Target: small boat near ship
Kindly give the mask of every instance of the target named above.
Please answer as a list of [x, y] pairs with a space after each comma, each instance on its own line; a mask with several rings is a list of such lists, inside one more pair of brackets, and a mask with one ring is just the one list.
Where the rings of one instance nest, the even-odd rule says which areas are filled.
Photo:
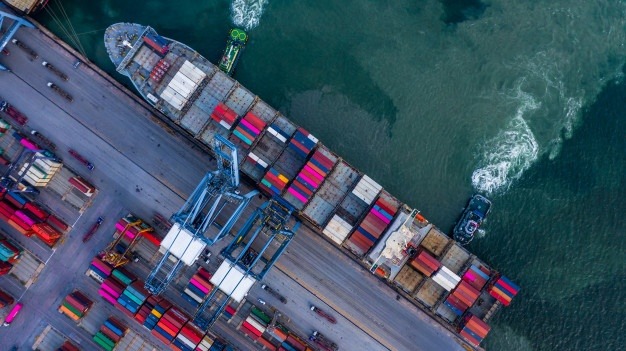
[[470, 200], [468, 205], [463, 212], [461, 218], [457, 223], [454, 229], [453, 235], [454, 239], [462, 245], [468, 245], [473, 239], [476, 232], [490, 211], [492, 203], [485, 197], [476, 193]]
[[245, 31], [237, 28], [234, 28], [230, 30], [227, 41], [227, 44], [219, 64], [219, 68], [229, 76], [233, 74], [234, 69], [241, 54], [248, 40], [248, 36]]

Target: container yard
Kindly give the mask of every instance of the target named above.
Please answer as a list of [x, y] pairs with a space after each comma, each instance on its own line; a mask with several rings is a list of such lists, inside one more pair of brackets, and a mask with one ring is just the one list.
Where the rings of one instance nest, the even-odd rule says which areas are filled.
[[[488, 321], [502, 304], [510, 302], [520, 288], [453, 242], [441, 231], [389, 194], [381, 185], [340, 158], [304, 129], [296, 125], [201, 57], [186, 61], [169, 59], [189, 51], [182, 45], [162, 46], [163, 38], [152, 32], [152, 44], [141, 36], [144, 31], [128, 29], [130, 44], [147, 43], [116, 51], [128, 65], [142, 67], [159, 88], [145, 99], [171, 119], [156, 122], [146, 106], [93, 66], [85, 65], [76, 70], [57, 53], [74, 52], [41, 32], [18, 32], [19, 40], [45, 54], [46, 59], [69, 76], [68, 83], [97, 88], [110, 101], [121, 101], [98, 112], [83, 101], [92, 91], [80, 90], [67, 84], [61, 87], [73, 96], [72, 104], [57, 97], [27, 69], [31, 66], [40, 68], [41, 62], [15, 61], [13, 69], [48, 99], [60, 105], [50, 108], [50, 118], [40, 115], [13, 92], [3, 93], [23, 118], [24, 126], [9, 114], [1, 115], [10, 126], [0, 140], [7, 145], [7, 160], [11, 163], [31, 139], [12, 137], [10, 129], [24, 129], [20, 135], [30, 135], [28, 129], [34, 127], [54, 143], [62, 165], [53, 174], [31, 173], [31, 182], [40, 183], [39, 194], [5, 201], [34, 221], [28, 229], [6, 224], [8, 239], [19, 238], [22, 258], [30, 251], [46, 263], [40, 276], [16, 292], [26, 302], [23, 314], [34, 315], [33, 294], [52, 288], [59, 296], [41, 312], [49, 324], [36, 324], [37, 333], [22, 341], [34, 345], [37, 340], [69, 341], [91, 349], [142, 349], [161, 348], [219, 350], [229, 347], [242, 350], [263, 349], [305, 350], [320, 347], [307, 338], [315, 329], [342, 348], [360, 344], [362, 349], [406, 349], [417, 343], [458, 350], [463, 343], [477, 348], [489, 331], [476, 321]], [[222, 135], [235, 144], [239, 170], [267, 196], [280, 195], [294, 208], [294, 214], [308, 225], [298, 230], [289, 247], [281, 247], [281, 240], [264, 245], [274, 234], [262, 230], [255, 238], [243, 235], [257, 230], [246, 223], [267, 200], [256, 195], [224, 241], [192, 259], [191, 265], [180, 268], [163, 293], [157, 296], [146, 290], [147, 277], [164, 255], [160, 242], [171, 229], [166, 218], [176, 212], [207, 168], [215, 167], [198, 145], [211, 146], [215, 135]], [[215, 278], [229, 275], [218, 270], [232, 258], [255, 274], [286, 296], [286, 305], [254, 283], [240, 301], [218, 287]], [[397, 287], [420, 309], [386, 308], [392, 290], [377, 283], [368, 270]], [[128, 141], [140, 133], [150, 135], [155, 150], [138, 153]], [[91, 145], [80, 150], [92, 168], [69, 154], [65, 139]], [[79, 240], [100, 215], [106, 220], [87, 245]], [[206, 319], [218, 313], [210, 332], [196, 325], [197, 312]], [[451, 306], [459, 307], [456, 299], [469, 305], [460, 317], [451, 318]], [[263, 303], [253, 303], [270, 319], [251, 316], [251, 302], [262, 298]], [[75, 289], [94, 303], [86, 309], [73, 294]], [[311, 303], [335, 319], [335, 324], [310, 310]], [[472, 264], [489, 270], [488, 279], [471, 270]], [[45, 214], [37, 218], [25, 205], [33, 204]], [[50, 270], [58, 268], [73, 274], [58, 277]], [[474, 295], [467, 295], [467, 285], [480, 294], [471, 306]], [[273, 325], [275, 306], [285, 310]], [[169, 159], [171, 171], [162, 170], [163, 157]], [[236, 238], [242, 235], [237, 246], [229, 249], [227, 243]], [[223, 225], [229, 217], [221, 212], [217, 223]], [[54, 229], [61, 234], [50, 248]], [[271, 263], [252, 269], [257, 260]], [[10, 60], [27, 56], [26, 52], [18, 52]], [[433, 317], [432, 321], [417, 316], [424, 312]], [[419, 329], [418, 340], [406, 337]], [[354, 305], [354, 294], [361, 296], [361, 303]], [[11, 327], [25, 327], [19, 318]], [[104, 144], [95, 131], [106, 133]], [[135, 123], [124, 122], [130, 116], [137, 116]], [[15, 278], [2, 276], [0, 285]], [[112, 123], [109, 129], [92, 123]], [[185, 129], [195, 140], [177, 132]], [[392, 326], [382, 333], [379, 324]], [[21, 163], [16, 171], [28, 172]], [[55, 123], [72, 125], [65, 130]], [[336, 269], [323, 268], [331, 261]], [[156, 72], [148, 69], [160, 62]], [[251, 190], [246, 183], [240, 193]], [[116, 89], [101, 88], [112, 83]], [[29, 239], [23, 231], [33, 231]]]

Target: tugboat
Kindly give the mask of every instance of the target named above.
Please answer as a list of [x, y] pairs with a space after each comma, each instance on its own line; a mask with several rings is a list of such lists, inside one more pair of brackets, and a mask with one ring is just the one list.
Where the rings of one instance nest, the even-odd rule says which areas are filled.
[[491, 201], [481, 195], [475, 194], [470, 200], [468, 205], [465, 209], [459, 221], [455, 226], [453, 234], [454, 239], [462, 245], [466, 245], [470, 243], [474, 237], [474, 234], [488, 214], [492, 205]]
[[219, 68], [224, 72], [230, 76], [233, 72], [237, 62], [247, 42], [248, 38], [247, 34], [242, 29], [234, 28], [230, 30], [227, 41], [227, 45], [225, 49], [222, 57], [219, 64]]

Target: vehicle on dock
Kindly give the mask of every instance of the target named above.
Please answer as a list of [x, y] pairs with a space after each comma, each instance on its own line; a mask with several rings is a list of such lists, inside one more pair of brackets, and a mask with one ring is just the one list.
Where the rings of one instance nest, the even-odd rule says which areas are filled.
[[323, 310], [318, 307], [314, 305], [310, 305], [310, 310], [315, 312], [315, 313], [329, 321], [330, 323], [335, 324], [337, 323], [336, 319], [332, 316]]
[[69, 77], [47, 61], [43, 61], [42, 64], [43, 66], [47, 68], [55, 74], [65, 81], [69, 81]]
[[245, 31], [237, 28], [234, 28], [230, 30], [227, 41], [227, 45], [221, 58], [219, 66], [222, 71], [229, 75], [233, 74], [235, 67], [248, 40], [248, 36]]
[[70, 102], [74, 101], [73, 100], [73, 97], [68, 93], [57, 85], [51, 82], [48, 82], [47, 85], [49, 87], [61, 96]]
[[92, 226], [88, 232], [84, 235], [83, 240], [82, 238], [83, 243], [86, 243], [97, 231], [101, 225], [103, 221], [103, 219], [102, 217], [98, 217], [98, 218], [94, 224]]
[[11, 54], [9, 50], [5, 48], [3, 49], [2, 50], [2, 54], [4, 54], [6, 56], [10, 56]]
[[21, 310], [23, 306], [23, 304], [19, 302], [14, 305], [14, 306], [8, 314], [4, 321], [3, 326], [7, 327], [8, 326], [13, 322], [15, 318]]
[[56, 149], [56, 145], [49, 140], [49, 139], [39, 132], [35, 130], [32, 130], [30, 134], [43, 144], [47, 146], [51, 151], [54, 151]]
[[287, 303], [287, 299], [276, 291], [270, 287], [266, 284], [262, 284], [261, 287], [262, 289], [266, 291], [271, 295], [278, 299], [281, 303], [285, 304]]
[[84, 165], [91, 171], [95, 168], [93, 164], [76, 151], [72, 149], [69, 149], [68, 153]]
[[472, 241], [476, 232], [490, 211], [492, 203], [488, 199], [481, 195], [476, 194], [471, 198], [469, 203], [463, 212], [461, 218], [457, 223], [454, 229], [454, 239], [462, 245], [467, 245]]
[[0, 111], [4, 112], [20, 125], [22, 126], [26, 124], [28, 120], [28, 118], [20, 112], [7, 102], [5, 101], [1, 101], [0, 104]]
[[22, 42], [16, 39], [12, 39], [11, 42], [27, 53], [29, 55], [30, 55], [33, 60], [38, 58], [39, 56], [34, 50]]
[[338, 350], [338, 346], [333, 342], [327, 338], [323, 334], [316, 330], [309, 337], [309, 341], [311, 341], [314, 343], [323, 350], [326, 351], [336, 351]]

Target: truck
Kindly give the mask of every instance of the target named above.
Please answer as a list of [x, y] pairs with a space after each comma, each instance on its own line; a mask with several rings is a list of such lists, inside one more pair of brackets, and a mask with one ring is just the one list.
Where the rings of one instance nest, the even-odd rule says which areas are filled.
[[261, 288], [266, 291], [271, 295], [278, 299], [281, 303], [285, 304], [287, 303], [287, 299], [276, 291], [267, 285], [262, 283]]
[[43, 61], [42, 64], [43, 66], [47, 68], [55, 74], [65, 81], [69, 81], [69, 77], [47, 61]]
[[92, 226], [88, 232], [84, 235], [83, 240], [82, 238], [83, 243], [86, 243], [95, 233], [103, 222], [103, 218], [102, 217], [98, 217], [98, 218], [96, 221]]
[[33, 60], [38, 58], [39, 56], [34, 50], [22, 42], [16, 39], [12, 39], [11, 42], [17, 46], [31, 56]]
[[311, 341], [325, 351], [336, 351], [338, 350], [338, 346], [333, 342], [327, 338], [322, 334], [318, 331], [313, 331], [313, 332], [309, 338], [310, 342]]
[[49, 87], [60, 95], [70, 102], [74, 101], [73, 100], [72, 96], [62, 89], [57, 85], [51, 82], [48, 82], [47, 85]]
[[54, 151], [56, 149], [56, 145], [52, 142], [49, 139], [39, 132], [35, 130], [31, 130], [31, 132], [30, 134], [43, 144], [47, 146], [50, 150]]
[[88, 170], [92, 171], [95, 168], [93, 164], [76, 151], [72, 149], [69, 149], [69, 154], [88, 168]]
[[8, 115], [20, 125], [22, 125], [22, 126], [26, 124], [28, 120], [29, 119], [25, 116], [6, 101], [1, 101], [0, 104], [0, 111], [4, 112]]
[[311, 305], [310, 307], [311, 311], [314, 311], [315, 313], [329, 321], [330, 323], [335, 324], [337, 323], [336, 319], [334, 317], [327, 313], [323, 310], [318, 307], [314, 306], [316, 305]]

